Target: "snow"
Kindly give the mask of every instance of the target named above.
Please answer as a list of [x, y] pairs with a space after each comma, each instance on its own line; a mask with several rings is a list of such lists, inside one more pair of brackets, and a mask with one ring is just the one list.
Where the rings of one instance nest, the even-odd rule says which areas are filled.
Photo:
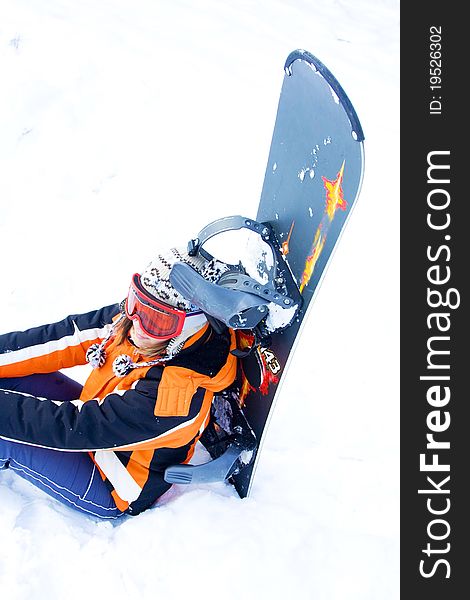
[[[123, 299], [132, 273], [144, 267], [157, 249], [184, 243], [210, 221], [234, 213], [253, 217], [261, 189], [287, 54], [300, 47], [318, 56], [335, 74], [356, 108], [366, 135], [366, 172], [362, 193], [318, 294], [289, 371], [267, 435], [250, 499], [240, 500], [228, 485], [174, 486], [155, 509], [115, 524], [97, 522], [62, 506], [10, 472], [0, 472], [0, 596], [9, 600], [52, 600], [112, 597], [118, 600], [222, 596], [226, 599], [390, 600], [398, 598], [399, 439], [398, 382], [398, 199], [399, 5], [397, 0], [315, 0], [201, 0], [100, 0], [4, 0], [0, 5], [0, 161], [2, 311], [0, 331], [24, 329]], [[68, 373], [83, 381], [87, 373], [80, 367]]]
[[285, 308], [274, 303], [270, 302], [267, 306], [269, 311], [268, 317], [266, 319], [266, 324], [267, 330], [271, 333], [288, 325], [293, 321], [298, 309], [298, 303], [288, 308]]

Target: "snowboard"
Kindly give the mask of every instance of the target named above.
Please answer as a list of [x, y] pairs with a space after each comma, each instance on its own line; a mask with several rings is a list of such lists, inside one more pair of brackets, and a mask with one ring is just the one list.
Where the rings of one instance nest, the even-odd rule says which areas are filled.
[[[228, 217], [210, 224], [187, 247], [193, 253], [208, 239], [221, 231], [246, 227], [264, 237], [273, 252], [274, 269], [262, 260], [255, 262], [260, 275], [276, 274], [267, 286], [263, 277], [250, 289], [248, 309], [237, 313], [222, 286], [223, 275], [216, 286], [202, 282], [186, 265], [174, 265], [169, 281], [186, 297], [202, 307], [215, 330], [220, 325], [233, 328], [237, 337], [238, 375], [233, 385], [213, 398], [210, 421], [200, 440], [213, 460], [200, 465], [176, 465], [166, 468], [164, 478], [169, 483], [190, 484], [229, 480], [242, 498], [249, 495], [268, 424], [299, 335], [333, 252], [360, 191], [364, 167], [363, 132], [353, 106], [335, 77], [315, 56], [303, 50], [296, 50], [289, 55], [284, 66], [285, 73], [256, 221], [239, 216]], [[260, 294], [291, 305], [295, 312], [281, 327], [269, 326], [270, 315], [259, 322], [259, 315], [266, 301], [258, 299]], [[252, 317], [257, 326], [251, 329], [243, 329]], [[254, 283], [243, 279], [238, 290]], [[232, 318], [224, 318], [225, 311], [232, 306]], [[233, 287], [237, 279], [232, 272], [228, 276]], [[255, 288], [261, 289], [257, 298]]]
[[[236, 471], [230, 479], [241, 498], [246, 497], [250, 492], [265, 434], [298, 338], [333, 253], [360, 191], [364, 168], [363, 132], [354, 108], [339, 82], [321, 61], [307, 51], [297, 49], [288, 56], [284, 66], [284, 77], [256, 221], [271, 225], [278, 241], [282, 260], [286, 263], [302, 297], [302, 308], [289, 328], [271, 334], [268, 339], [241, 361], [237, 383], [238, 399], [244, 415], [258, 440], [249, 464]], [[251, 344], [250, 332], [237, 332], [240, 346]]]

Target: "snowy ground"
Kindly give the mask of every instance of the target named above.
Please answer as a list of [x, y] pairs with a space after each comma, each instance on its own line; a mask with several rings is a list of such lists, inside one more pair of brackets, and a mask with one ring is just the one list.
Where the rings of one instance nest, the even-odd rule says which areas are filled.
[[[254, 216], [261, 189], [286, 57], [294, 48], [305, 48], [319, 57], [339, 79], [357, 109], [366, 135], [366, 175], [362, 193], [319, 293], [286, 381], [265, 444], [251, 498], [241, 501], [229, 486], [174, 487], [159, 507], [118, 524], [97, 523], [61, 506], [10, 473], [0, 473], [0, 596], [9, 600], [70, 600], [110, 596], [120, 600], [222, 597], [226, 599], [392, 600], [398, 598], [399, 399], [398, 394], [398, 178], [399, 7], [397, 0], [222, 0], [80, 0], [3, 0], [0, 5], [0, 224], [2, 300], [0, 332], [56, 321], [71, 313], [90, 310], [124, 297], [130, 275], [143, 267], [158, 248], [185, 241], [212, 219], [236, 213]], [[72, 374], [83, 379], [83, 369]]]

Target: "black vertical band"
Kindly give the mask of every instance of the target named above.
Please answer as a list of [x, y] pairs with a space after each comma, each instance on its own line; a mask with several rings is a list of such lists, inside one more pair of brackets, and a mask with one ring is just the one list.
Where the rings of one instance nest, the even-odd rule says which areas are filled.
[[467, 432], [469, 395], [465, 383], [467, 352], [465, 348], [468, 326], [466, 282], [468, 278], [467, 217], [468, 192], [465, 141], [468, 129], [465, 90], [469, 34], [463, 31], [463, 16], [458, 14], [456, 4], [432, 0], [418, 7], [401, 4], [401, 325], [401, 598], [458, 598], [457, 589], [466, 589], [468, 575], [466, 537], [470, 529], [466, 515], [469, 498], [466, 482], [469, 477]]

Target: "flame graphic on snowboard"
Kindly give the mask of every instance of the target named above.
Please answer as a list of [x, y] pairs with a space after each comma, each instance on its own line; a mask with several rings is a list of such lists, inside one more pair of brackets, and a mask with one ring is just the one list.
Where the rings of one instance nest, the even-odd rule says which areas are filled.
[[[315, 233], [310, 252], [306, 258], [304, 270], [301, 276], [299, 288], [301, 293], [308, 284], [313, 274], [317, 262], [325, 245], [328, 231], [338, 209], [345, 211], [347, 206], [342, 187], [345, 162], [343, 162], [335, 180], [330, 180], [323, 176], [322, 178], [326, 195], [324, 212]], [[259, 372], [257, 376], [258, 382], [256, 386], [251, 384], [242, 367], [242, 380], [239, 395], [240, 403], [243, 408], [246, 399], [250, 392], [260, 391], [263, 396], [268, 394], [270, 384], [277, 384], [282, 367], [277, 358], [269, 348], [260, 347], [255, 349], [254, 353], [257, 359]], [[237, 330], [238, 347], [245, 351], [252, 346], [254, 339], [252, 334]], [[286, 240], [282, 243], [281, 251], [284, 256], [289, 255], [289, 245], [295, 224], [293, 220]]]
[[313, 274], [317, 262], [320, 256], [326, 241], [327, 234], [336, 213], [338, 209], [345, 211], [347, 207], [347, 203], [344, 198], [342, 186], [343, 176], [345, 163], [344, 160], [335, 180], [331, 181], [322, 175], [322, 178], [326, 192], [326, 200], [324, 213], [315, 233], [310, 253], [307, 257], [304, 270], [301, 276], [299, 289], [301, 293], [308, 284]]

